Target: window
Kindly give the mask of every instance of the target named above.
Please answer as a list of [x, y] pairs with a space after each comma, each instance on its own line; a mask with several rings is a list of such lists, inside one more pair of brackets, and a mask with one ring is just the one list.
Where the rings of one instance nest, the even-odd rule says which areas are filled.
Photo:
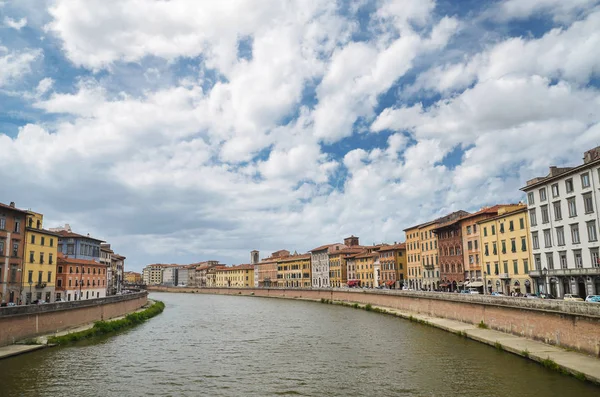
[[29, 260], [30, 263], [35, 263], [35, 259], [34, 255], [35, 255], [34, 251], [30, 251]]
[[40, 264], [43, 264], [44, 262], [44, 253], [40, 253]]
[[45, 244], [45, 237], [42, 236], [41, 239], [40, 245], [44, 246]]
[[540, 254], [536, 254], [534, 255], [534, 259], [535, 269], [537, 270], [541, 270], [541, 256]]
[[498, 262], [494, 262], [494, 274], [497, 275], [499, 274], [499, 266]]
[[52, 277], [52, 272], [50, 271], [48, 271], [47, 276], [47, 282], [50, 283], [51, 283]]
[[597, 238], [596, 221], [594, 220], [586, 222], [587, 227], [588, 237], [589, 242], [592, 242], [597, 241]]
[[31, 244], [35, 244], [35, 237], [36, 237], [35, 235], [31, 235]]
[[558, 183], [556, 183], [551, 186], [552, 192], [552, 196], [554, 197], [558, 197], [559, 195], [559, 188]]
[[62, 273], [63, 268], [61, 267], [63, 266], [58, 266], [58, 270], [57, 271], [58, 273]]
[[[50, 240], [50, 247], [53, 247], [54, 245], [54, 241], [52, 237]], [[61, 249], [60, 251], [62, 251]]]
[[529, 192], [528, 195], [528, 204], [531, 205], [535, 204], [534, 195], [534, 193], [533, 192]]
[[14, 225], [14, 232], [16, 233], [20, 233], [20, 222], [21, 221], [15, 220]]
[[539, 241], [538, 232], [532, 232], [532, 241], [533, 249], [539, 249]]
[[567, 252], [565, 251], [560, 251], [559, 254], [559, 260], [561, 269], [567, 269], [568, 266], [567, 261]]
[[58, 278], [60, 279], [57, 279], [56, 283], [57, 287], [62, 287], [62, 279]]
[[490, 264], [488, 261], [486, 264], [487, 272], [487, 274], [491, 274], [490, 269]]
[[68, 244], [67, 247], [67, 255], [74, 255], [74, 251], [75, 249], [73, 244]]
[[546, 257], [547, 267], [549, 270], [553, 270], [554, 268], [553, 257], [553, 253], [546, 253]]
[[590, 186], [590, 180], [589, 173], [585, 172], [587, 173], [582, 174], [581, 177], [582, 188], [589, 188]]
[[504, 223], [500, 223], [499, 233], [500, 231], [500, 233], [504, 233]]
[[53, 263], [53, 254], [49, 254], [49, 262], [48, 262], [51, 266]]
[[33, 283], [33, 272], [34, 271], [30, 270], [28, 272], [28, 283]]
[[69, 267], [69, 273], [72, 274], [73, 272], [73, 267]]
[[526, 237], [521, 237], [521, 249], [523, 252], [527, 251], [527, 248]]
[[526, 228], [525, 227], [524, 218], [520, 218], [519, 221], [520, 225], [520, 229], [522, 230]]
[[478, 240], [474, 240], [474, 249], [476, 250], [480, 249], [478, 247]]
[[513, 220], [510, 220], [509, 223], [509, 231], [514, 231], [514, 224]]
[[578, 268], [582, 268], [583, 266], [581, 250], [574, 250], [573, 253], [574, 253], [575, 267]]
[[468, 250], [471, 251], [472, 249], [472, 242], [470, 241], [468, 241], [467, 246], [468, 246]]
[[539, 193], [540, 201], [546, 201], [547, 197], [546, 196], [546, 190], [545, 188], [541, 188], [540, 190], [539, 188]]
[[507, 241], [503, 240], [501, 242], [501, 249], [503, 254], [507, 253], [506, 252], [506, 242]]
[[531, 226], [536, 226], [537, 224], [536, 214], [535, 209], [530, 209], [529, 212], [530, 218], [530, 222]]
[[572, 217], [576, 217], [577, 215], [575, 198], [570, 198], [567, 200], [568, 206], [569, 216]]
[[575, 244], [579, 244], [580, 242], [580, 238], [578, 224], [573, 224], [572, 226], [571, 224], [571, 229], [572, 243]]
[[523, 261], [524, 269], [524, 273], [527, 274], [529, 273], [529, 270], [528, 259], [524, 259]]
[[573, 192], [573, 181], [571, 178], [565, 181], [566, 192], [569, 193]]
[[546, 205], [540, 206], [542, 218], [542, 223], [544, 224], [549, 223], [549, 219], [548, 206]]
[[591, 193], [587, 193], [583, 195], [584, 207], [585, 213], [587, 214], [592, 213], [594, 212], [592, 195]]
[[467, 235], [470, 235], [472, 233], [472, 229], [471, 226], [467, 226], [466, 231], [467, 229]]
[[512, 238], [514, 239], [511, 239], [511, 252], [515, 253], [516, 251], [517, 253], [516, 243], [516, 239]]
[[600, 258], [599, 249], [597, 248], [591, 248], [590, 251], [592, 267], [598, 268], [599, 266], [600, 268]]
[[6, 219], [2, 217], [1, 219], [0, 217], [0, 230], [5, 230], [6, 228]]
[[484, 230], [484, 237], [487, 236], [487, 227], [484, 227], [483, 232]]
[[503, 261], [503, 267], [504, 273], [508, 273], [508, 261]]
[[489, 247], [488, 243], [485, 243], [484, 248], [484, 252], [485, 256], [489, 256]]
[[475, 223], [473, 226], [473, 233], [476, 233], [477, 231], [477, 226]]
[[548, 248], [552, 246], [551, 233], [551, 229], [546, 229], [542, 232], [544, 233], [544, 237], [545, 247]]
[[0, 239], [0, 256], [3, 256], [4, 255], [5, 247], [5, 241], [2, 239]]
[[492, 225], [491, 228], [491, 234], [494, 235], [496, 234], [495, 229], [495, 225]]
[[557, 244], [559, 246], [564, 246], [565, 244], [564, 229], [565, 228], [561, 226], [556, 228]]
[[553, 203], [553, 207], [555, 216], [555, 220], [557, 220], [557, 221], [562, 219], [562, 214], [560, 201], [558, 201]]
[[515, 275], [519, 274], [518, 265], [518, 260], [513, 260], [513, 270]]
[[497, 255], [497, 247], [496, 242], [493, 242], [493, 254], [496, 255]]

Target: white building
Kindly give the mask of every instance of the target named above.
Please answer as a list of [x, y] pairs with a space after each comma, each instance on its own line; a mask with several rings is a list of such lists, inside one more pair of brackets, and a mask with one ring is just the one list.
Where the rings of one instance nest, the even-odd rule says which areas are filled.
[[161, 284], [169, 286], [173, 286], [177, 285], [177, 267], [171, 266], [167, 267], [162, 268], [162, 282]]
[[346, 248], [346, 245], [338, 243], [318, 247], [310, 251], [311, 255], [312, 279], [312, 288], [330, 288], [330, 273], [329, 254]]
[[598, 235], [600, 198], [600, 146], [584, 153], [584, 162], [581, 166], [560, 168], [551, 167], [548, 175], [527, 181], [527, 185], [520, 190], [526, 191], [531, 231], [530, 244], [532, 248], [534, 270], [530, 271], [530, 275], [536, 284], [538, 292], [548, 292], [557, 297], [561, 297], [568, 292], [583, 297], [592, 294], [600, 294], [600, 263]]

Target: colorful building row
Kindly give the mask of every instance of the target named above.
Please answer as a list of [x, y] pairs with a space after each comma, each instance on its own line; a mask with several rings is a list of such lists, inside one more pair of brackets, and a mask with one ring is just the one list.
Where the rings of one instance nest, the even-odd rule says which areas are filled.
[[[8, 205], [0, 203], [0, 301], [1, 305], [22, 304], [96, 298], [120, 291], [120, 278], [112, 287], [107, 281], [111, 267], [101, 262], [100, 257], [102, 241], [94, 238], [73, 233], [69, 225], [57, 228], [45, 229], [43, 215], [34, 211], [18, 209], [13, 201]], [[113, 255], [116, 267], [122, 270], [125, 257]], [[115, 269], [114, 274], [119, 274]]]

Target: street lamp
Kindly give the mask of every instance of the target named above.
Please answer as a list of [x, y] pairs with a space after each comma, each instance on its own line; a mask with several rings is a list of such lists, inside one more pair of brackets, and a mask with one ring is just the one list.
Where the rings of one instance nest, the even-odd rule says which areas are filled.
[[483, 291], [484, 289], [484, 295], [487, 295], [487, 288], [486, 275], [487, 275], [486, 271], [483, 271], [484, 286]]
[[548, 274], [548, 270], [545, 266], [542, 271], [542, 272], [544, 276], [544, 291], [542, 292], [548, 293], [548, 280], [547, 276]]
[[32, 284], [33, 284], [32, 280], [28, 280], [29, 287], [30, 291], [29, 303], [32, 303]]

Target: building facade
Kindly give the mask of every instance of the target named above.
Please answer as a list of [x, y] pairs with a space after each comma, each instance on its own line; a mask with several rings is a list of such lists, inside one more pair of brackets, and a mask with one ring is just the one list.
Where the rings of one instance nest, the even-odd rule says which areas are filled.
[[58, 252], [63, 254], [71, 258], [96, 261], [100, 262], [100, 252], [102, 240], [93, 238], [88, 235], [86, 236], [75, 233], [74, 234], [68, 224], [63, 227], [49, 229], [50, 231], [59, 234], [58, 245]]
[[525, 205], [500, 206], [497, 216], [479, 221], [480, 235], [480, 243], [483, 248], [484, 278], [486, 286], [486, 293], [499, 292], [509, 295], [515, 293], [519, 294], [530, 293], [534, 290], [529, 273], [531, 269], [531, 253], [528, 240], [529, 230], [527, 219], [527, 209]]
[[419, 228], [420, 224], [404, 230], [406, 239], [407, 271], [408, 288], [416, 290], [420, 290], [422, 286], [421, 251], [421, 246]]
[[114, 253], [111, 248], [109, 244], [102, 243], [100, 250], [100, 263], [106, 266], [107, 272], [107, 295], [111, 294], [112, 290], [111, 286], [113, 285], [113, 277], [111, 265], [112, 261], [112, 256]]
[[407, 270], [406, 244], [395, 244], [394, 245], [384, 246], [378, 250], [381, 273], [381, 279], [382, 285], [392, 289], [399, 289], [403, 288]]
[[22, 281], [24, 280], [23, 271], [23, 265], [25, 242], [25, 228], [27, 212], [14, 207], [16, 203], [12, 202], [8, 205], [0, 203], [0, 279], [1, 283], [0, 296], [0, 302], [5, 303], [11, 302], [17, 304], [24, 288]]
[[124, 273], [124, 280], [126, 284], [138, 285], [142, 283], [142, 274], [135, 272], [132, 271], [128, 271]]
[[311, 255], [312, 277], [312, 288], [331, 288], [330, 275], [330, 267], [329, 258], [330, 254], [334, 253], [347, 247], [343, 244], [335, 243], [318, 247], [310, 251]]
[[441, 289], [445, 291], [453, 292], [464, 288], [464, 272], [463, 239], [461, 223], [459, 218], [448, 222], [438, 224], [434, 231], [437, 237], [438, 244], [440, 276], [441, 283], [440, 284]]
[[547, 176], [530, 179], [522, 189], [527, 195], [527, 203], [531, 235], [533, 262], [534, 267], [530, 273], [535, 283], [536, 291], [549, 293], [560, 298], [567, 293], [583, 296], [600, 293], [600, 246], [598, 238], [600, 195], [600, 146], [584, 153], [583, 164], [573, 167], [551, 167]]
[[31, 211], [27, 211], [27, 221], [25, 229], [24, 268], [23, 274], [25, 278], [23, 283], [25, 287], [21, 295], [21, 300], [27, 304], [42, 301], [50, 303], [55, 301], [56, 262], [58, 251], [57, 247], [58, 239], [58, 235], [43, 229], [43, 215]]
[[329, 278], [331, 287], [338, 288], [346, 286], [348, 282], [347, 265], [347, 258], [359, 252], [364, 248], [359, 243], [359, 238], [353, 235], [344, 239], [344, 244], [346, 248], [343, 248], [329, 253]]
[[308, 254], [297, 254], [281, 259], [277, 262], [278, 268], [277, 280], [278, 282], [278, 287], [283, 288], [309, 288], [311, 285], [311, 255], [307, 253]]
[[274, 288], [278, 287], [278, 261], [283, 259], [289, 257], [290, 253], [286, 250], [278, 250], [280, 251], [273, 252], [270, 257], [261, 260], [257, 263], [253, 265], [254, 271], [259, 274], [255, 277], [253, 273], [255, 286], [258, 282], [258, 288]]
[[106, 297], [106, 275], [107, 267], [98, 261], [73, 258], [58, 252], [57, 264], [56, 287], [56, 301], [84, 300]]

